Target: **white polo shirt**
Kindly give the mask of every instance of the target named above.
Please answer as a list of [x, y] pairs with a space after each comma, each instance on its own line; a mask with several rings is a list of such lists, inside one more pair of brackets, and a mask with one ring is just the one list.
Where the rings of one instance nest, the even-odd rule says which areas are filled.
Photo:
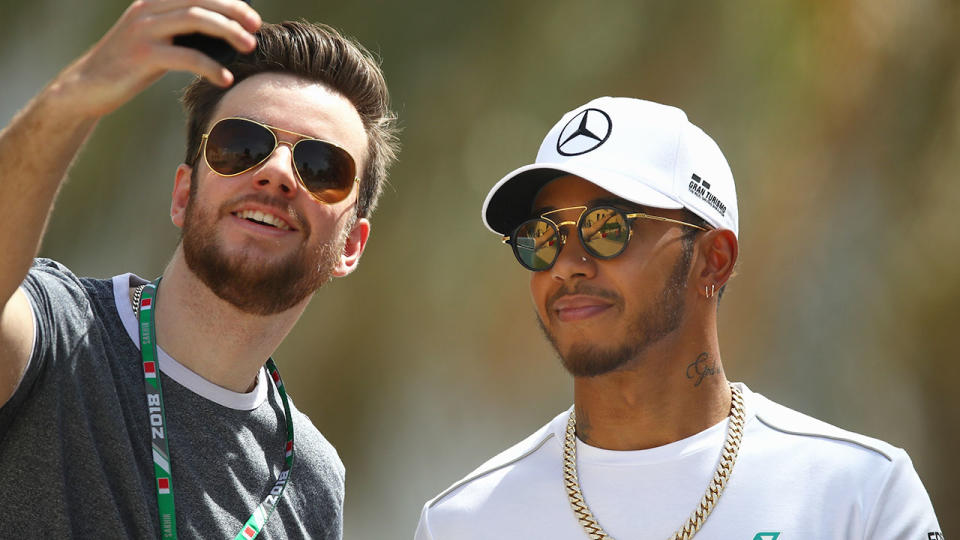
[[[738, 383], [744, 394], [746, 426], [737, 461], [722, 496], [696, 538], [723, 540], [904, 539], [939, 540], [943, 537], [930, 500], [905, 451], [878, 440], [845, 431], [772, 402]], [[562, 478], [562, 449], [569, 409], [515, 446], [498, 455], [424, 505], [416, 535], [417, 540], [529, 539], [582, 540], [587, 537], [570, 508]], [[610, 451], [589, 446], [577, 440], [577, 461], [581, 488], [592, 513], [609, 535], [618, 540], [671, 539], [697, 506], [715, 472], [726, 435], [727, 419], [691, 437], [656, 448], [634, 451]]]

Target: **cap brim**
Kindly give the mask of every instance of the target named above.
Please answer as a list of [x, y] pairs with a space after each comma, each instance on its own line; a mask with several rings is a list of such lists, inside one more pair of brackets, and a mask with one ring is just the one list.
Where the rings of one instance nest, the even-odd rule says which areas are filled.
[[562, 176], [569, 175], [579, 176], [619, 197], [637, 204], [656, 208], [671, 209], [683, 208], [682, 204], [643, 183], [639, 180], [594, 167], [579, 167], [566, 163], [538, 163], [519, 168], [504, 176], [488, 193], [482, 209], [482, 219], [489, 230], [502, 235], [507, 235], [525, 219], [529, 217], [535, 197], [544, 186], [551, 181]]

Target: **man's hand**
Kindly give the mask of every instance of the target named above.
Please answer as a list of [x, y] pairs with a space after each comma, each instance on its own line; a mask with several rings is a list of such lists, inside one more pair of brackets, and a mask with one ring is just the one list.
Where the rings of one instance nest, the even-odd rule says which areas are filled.
[[200, 33], [223, 39], [241, 52], [250, 52], [257, 46], [253, 34], [261, 25], [260, 15], [240, 0], [136, 0], [100, 41], [63, 71], [0, 132], [0, 231], [15, 231], [0, 238], [0, 321], [0, 407], [6, 402], [17, 385], [28, 362], [34, 334], [34, 322], [28, 299], [18, 288], [26, 275], [37, 252], [55, 196], [72, 161], [100, 117], [120, 107], [168, 71], [175, 70], [192, 72], [222, 86], [230, 85], [234, 78], [229, 71], [199, 51], [172, 45], [174, 35]]
[[52, 83], [49, 90], [75, 111], [90, 117], [100, 117], [118, 108], [169, 71], [188, 71], [203, 77], [220, 86], [229, 86], [233, 81], [233, 76], [227, 69], [202, 53], [193, 49], [173, 45], [173, 36], [197, 32], [223, 39], [243, 54], [254, 50], [256, 43], [253, 33], [261, 26], [260, 16], [248, 5], [238, 0], [136, 0], [123, 14], [113, 27], [93, 47], [61, 73]]

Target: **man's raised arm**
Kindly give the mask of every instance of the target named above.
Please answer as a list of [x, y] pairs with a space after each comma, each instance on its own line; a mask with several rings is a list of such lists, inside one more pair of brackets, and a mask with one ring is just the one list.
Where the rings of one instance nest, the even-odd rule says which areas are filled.
[[120, 107], [167, 72], [172, 70], [192, 72], [224, 87], [232, 83], [234, 77], [228, 70], [202, 53], [172, 44], [173, 36], [198, 32], [224, 39], [241, 52], [250, 52], [255, 46], [254, 32], [261, 24], [260, 16], [240, 0], [138, 0], [128, 8], [113, 27], [88, 51], [59, 74], [0, 132], [0, 254], [0, 374], [0, 407], [10, 398], [19, 381], [32, 349], [33, 316], [25, 295], [18, 289], [37, 253], [54, 199], [72, 161], [100, 118]]

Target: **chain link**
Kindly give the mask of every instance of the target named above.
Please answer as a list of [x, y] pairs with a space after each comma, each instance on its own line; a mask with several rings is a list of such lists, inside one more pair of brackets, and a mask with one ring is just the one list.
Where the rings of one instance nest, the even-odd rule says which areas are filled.
[[[683, 527], [676, 531], [671, 540], [690, 540], [699, 531], [721, 496], [735, 464], [743, 435], [745, 417], [742, 393], [739, 388], [731, 384], [731, 408], [727, 430], [727, 436], [716, 472], [698, 506]], [[571, 411], [567, 425], [564, 446], [563, 472], [564, 482], [571, 507], [578, 521], [590, 540], [615, 540], [604, 531], [590, 510], [584, 497], [579, 484], [576, 460], [576, 424], [575, 411]]]
[[133, 310], [135, 315], [135, 318], [139, 318], [139, 313], [140, 301], [143, 291], [147, 284], [143, 284], [136, 287], [134, 291], [132, 303]]

